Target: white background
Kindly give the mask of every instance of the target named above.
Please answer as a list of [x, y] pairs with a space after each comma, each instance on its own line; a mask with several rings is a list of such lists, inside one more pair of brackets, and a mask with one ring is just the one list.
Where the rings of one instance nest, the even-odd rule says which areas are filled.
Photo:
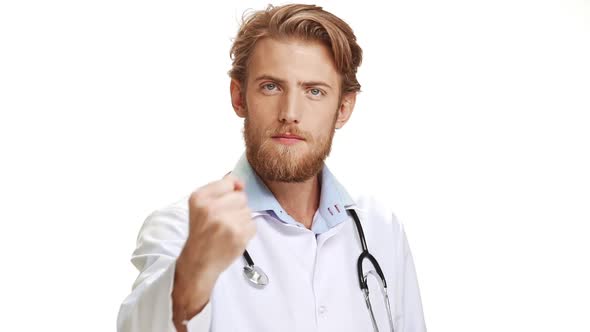
[[[328, 163], [345, 185], [381, 194], [405, 224], [417, 267], [428, 331], [590, 331], [590, 140], [589, 1], [458, 1], [419, 0], [390, 2], [317, 2], [351, 24], [365, 53], [358, 76], [363, 88], [350, 123], [337, 133]], [[242, 122], [232, 111], [229, 98], [229, 48], [243, 10], [264, 8], [267, 1], [116, 1], [2, 1], [0, 7], [0, 204], [2, 272], [0, 276], [0, 331], [113, 331], [120, 302], [127, 296], [137, 273], [129, 261], [138, 231], [147, 214], [188, 194], [198, 186], [222, 176], [232, 168], [243, 150]]]

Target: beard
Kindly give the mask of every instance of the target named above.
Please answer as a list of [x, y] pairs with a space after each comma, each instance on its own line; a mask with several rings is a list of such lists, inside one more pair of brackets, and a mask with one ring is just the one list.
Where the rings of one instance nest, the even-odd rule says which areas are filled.
[[[294, 183], [303, 182], [315, 176], [322, 170], [325, 160], [330, 154], [338, 112], [336, 114], [328, 131], [317, 137], [299, 130], [296, 125], [290, 125], [286, 124], [272, 129], [260, 130], [249, 120], [249, 116], [245, 117], [243, 134], [246, 147], [246, 154], [248, 161], [259, 177], [265, 180]], [[301, 137], [305, 140], [291, 145], [284, 145], [273, 141], [271, 137], [288, 132]], [[309, 148], [303, 151], [304, 145]]]

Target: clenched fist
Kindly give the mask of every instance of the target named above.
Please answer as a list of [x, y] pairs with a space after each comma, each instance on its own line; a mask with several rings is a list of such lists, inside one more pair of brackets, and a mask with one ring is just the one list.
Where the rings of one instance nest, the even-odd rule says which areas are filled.
[[243, 182], [229, 173], [223, 179], [209, 183], [195, 191], [191, 194], [188, 202], [189, 212], [189, 231], [186, 243], [176, 262], [175, 283], [173, 293], [175, 321], [189, 319], [201, 310], [207, 303], [213, 287], [218, 276], [239, 256], [243, 253], [249, 241], [255, 234], [255, 225], [251, 217], [251, 211], [248, 207]]
[[223, 179], [209, 184], [192, 193], [189, 199], [189, 233], [185, 249], [191, 251], [194, 258], [198, 257], [198, 263], [208, 267], [208, 269], [219, 274], [225, 270], [233, 260], [243, 253], [248, 242], [255, 235], [255, 225], [251, 218], [251, 212], [247, 205], [247, 200], [242, 181], [231, 175], [226, 175]]

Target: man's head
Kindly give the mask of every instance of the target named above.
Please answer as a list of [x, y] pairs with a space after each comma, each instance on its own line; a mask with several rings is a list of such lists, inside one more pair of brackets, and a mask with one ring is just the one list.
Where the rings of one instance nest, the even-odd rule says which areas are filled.
[[[336, 128], [341, 128], [348, 120], [354, 108], [356, 94], [361, 89], [355, 75], [362, 58], [362, 52], [350, 27], [342, 20], [316, 6], [310, 5], [286, 5], [279, 7], [270, 6], [264, 11], [255, 12], [244, 20], [231, 50], [233, 65], [230, 71], [232, 104], [237, 115], [245, 118], [244, 135], [248, 160], [259, 176], [268, 181], [302, 182], [316, 175], [320, 170], [331, 149], [332, 139]], [[301, 139], [280, 138], [288, 135], [297, 136]]]

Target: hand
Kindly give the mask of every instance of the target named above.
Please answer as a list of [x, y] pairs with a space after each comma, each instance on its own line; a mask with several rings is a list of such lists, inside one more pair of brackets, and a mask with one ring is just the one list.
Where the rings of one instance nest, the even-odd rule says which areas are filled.
[[222, 179], [208, 184], [192, 193], [189, 199], [189, 234], [184, 248], [181, 254], [189, 257], [188, 261], [206, 268], [209, 272], [219, 274], [225, 270], [235, 259], [243, 253], [250, 239], [254, 236], [256, 231], [254, 223], [251, 219], [251, 211], [248, 206], [243, 182], [233, 175], [229, 174]]
[[255, 224], [251, 217], [251, 211], [248, 206], [243, 182], [229, 173], [223, 179], [212, 182], [198, 189], [191, 194], [188, 201], [189, 211], [189, 233], [184, 247], [177, 260], [173, 294], [175, 322], [179, 319], [189, 319], [201, 311], [208, 301], [216, 280], [223, 271], [238, 257], [242, 255], [250, 239], [254, 236], [256, 231]]

